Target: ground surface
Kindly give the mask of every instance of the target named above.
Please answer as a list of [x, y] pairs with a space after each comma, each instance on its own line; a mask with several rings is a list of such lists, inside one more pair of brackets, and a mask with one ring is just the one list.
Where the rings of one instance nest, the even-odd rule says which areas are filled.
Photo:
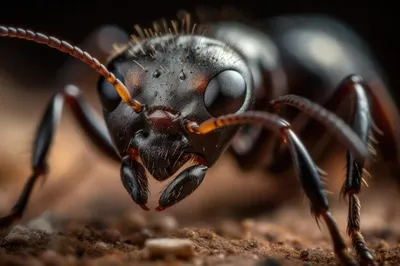
[[[213, 223], [182, 225], [172, 216], [161, 214], [144, 215], [140, 212], [129, 212], [118, 218], [100, 218], [87, 220], [73, 219], [61, 219], [45, 213], [27, 223], [26, 227], [19, 224], [4, 232], [0, 239], [0, 265], [150, 265], [275, 265], [335, 265], [337, 262], [332, 251], [326, 230], [323, 225], [321, 233], [303, 207], [295, 208], [287, 206], [267, 217], [241, 220], [223, 219]], [[364, 217], [365, 236], [381, 265], [400, 265], [400, 235], [395, 223], [388, 222], [391, 218], [380, 210], [375, 215], [373, 209], [379, 205], [371, 203]], [[184, 258], [165, 257], [151, 258], [145, 245], [146, 239], [165, 237], [188, 239], [192, 241], [195, 253]], [[341, 215], [336, 216], [342, 221]]]

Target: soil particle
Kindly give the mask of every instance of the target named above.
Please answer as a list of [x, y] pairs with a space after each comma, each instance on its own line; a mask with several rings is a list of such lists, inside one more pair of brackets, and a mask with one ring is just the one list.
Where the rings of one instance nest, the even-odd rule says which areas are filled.
[[176, 258], [189, 259], [193, 258], [195, 254], [194, 249], [193, 242], [187, 239], [167, 238], [158, 238], [154, 239], [150, 239], [146, 240], [145, 244], [145, 248], [150, 258]]

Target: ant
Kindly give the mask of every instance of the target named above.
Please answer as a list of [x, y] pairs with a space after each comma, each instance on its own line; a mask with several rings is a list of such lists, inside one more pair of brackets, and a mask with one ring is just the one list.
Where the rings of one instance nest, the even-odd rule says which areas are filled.
[[[290, 161], [310, 203], [311, 211], [317, 221], [322, 218], [329, 230], [335, 253], [343, 265], [357, 265], [357, 261], [348, 253], [346, 244], [330, 211], [328, 200], [321, 178], [323, 172], [318, 168], [302, 140], [313, 133], [309, 119], [303, 118], [305, 114], [322, 125], [347, 148], [347, 171], [341, 194], [348, 198], [349, 210], [347, 232], [362, 263], [374, 264], [374, 258], [360, 231], [360, 201], [357, 195], [361, 189], [365, 163], [374, 156], [369, 146], [375, 139], [373, 131], [386, 134], [379, 141], [387, 161], [399, 162], [400, 144], [397, 138], [400, 134], [399, 115], [371, 55], [357, 35], [340, 22], [324, 16], [284, 16], [273, 18], [263, 25], [251, 26], [232, 21], [222, 21], [200, 26], [192, 23], [189, 13], [182, 13], [179, 20], [155, 22], [152, 28], [135, 27], [137, 32], [127, 45], [118, 49], [105, 66], [89, 54], [65, 41], [38, 32], [0, 25], [0, 36], [23, 39], [46, 45], [79, 59], [100, 74], [97, 87], [103, 110], [104, 126], [82, 96], [78, 87], [70, 85], [56, 93], [48, 105], [36, 133], [32, 158], [32, 172], [18, 200], [8, 215], [0, 218], [0, 227], [7, 227], [22, 216], [37, 179], [48, 172], [46, 160], [64, 104], [68, 105], [90, 139], [110, 158], [121, 164], [120, 175], [122, 183], [134, 202], [147, 211], [148, 185], [146, 170], [159, 182], [178, 174], [161, 195], [156, 210], [161, 211], [183, 200], [198, 188], [207, 173], [225, 151], [229, 150], [245, 170], [258, 166], [260, 156], [271, 155], [267, 166], [273, 172], [282, 171]], [[352, 108], [346, 110], [351, 117], [349, 125], [334, 113], [347, 96], [351, 96]], [[294, 127], [280, 114], [284, 105], [293, 106], [296, 112], [284, 112], [295, 123]], [[188, 161], [192, 165], [181, 170]], [[208, 33], [203, 31], [205, 25]]]

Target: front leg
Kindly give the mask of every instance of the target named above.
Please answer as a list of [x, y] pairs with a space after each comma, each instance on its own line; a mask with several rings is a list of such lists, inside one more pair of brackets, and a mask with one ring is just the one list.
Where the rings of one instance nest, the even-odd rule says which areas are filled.
[[330, 233], [333, 242], [334, 250], [339, 259], [343, 265], [358, 265], [348, 254], [346, 245], [342, 237], [335, 221], [329, 210], [329, 206], [327, 196], [319, 175], [319, 171], [306, 149], [302, 143], [295, 134], [294, 132], [289, 129], [285, 129], [282, 134], [285, 142], [287, 143], [291, 155], [295, 170], [305, 193], [310, 201], [311, 212], [312, 212], [316, 219], [322, 217], [326, 224]]
[[[199, 124], [193, 121], [189, 121], [186, 125], [187, 131], [197, 134], [206, 134], [216, 129], [234, 125], [248, 124], [261, 125], [266, 128], [281, 136], [282, 141], [286, 143], [291, 155], [295, 170], [304, 191], [311, 203], [311, 210], [317, 219], [322, 216], [330, 232], [335, 252], [343, 265], [357, 265], [356, 261], [348, 254], [346, 246], [335, 221], [330, 212], [328, 201], [319, 173], [319, 171], [304, 145], [292, 130], [290, 124], [280, 117], [274, 114], [263, 112], [249, 111], [241, 114], [232, 114], [210, 119]], [[347, 125], [332, 113], [327, 112], [326, 110], [315, 104], [309, 103], [303, 98], [292, 98], [295, 102], [308, 103], [308, 107], [312, 108], [315, 112], [312, 113], [313, 117], [321, 121], [355, 154], [358, 160], [369, 157], [368, 151], [362, 142]]]
[[[360, 229], [360, 210], [361, 206], [360, 201], [357, 195], [360, 193], [363, 179], [365, 159], [361, 159], [355, 160], [354, 154], [347, 150], [347, 166], [346, 179], [343, 185], [341, 193], [344, 197], [348, 197], [349, 201], [347, 232], [351, 239], [353, 246], [362, 262], [369, 264], [374, 264], [374, 258], [365, 241]], [[369, 100], [366, 92], [370, 91], [365, 82], [358, 75], [350, 75], [343, 80], [337, 88], [335, 93], [326, 105], [326, 109], [333, 110], [338, 108], [343, 99], [349, 96], [353, 96], [350, 126], [353, 131], [366, 146], [370, 143], [371, 130], [372, 126]], [[316, 110], [310, 107], [307, 102], [300, 101], [294, 96], [281, 96], [272, 103], [277, 107], [282, 104], [286, 104], [291, 105], [311, 115], [324, 110]]]
[[75, 117], [91, 141], [106, 155], [115, 161], [120, 161], [119, 155], [115, 150], [106, 128], [101, 122], [93, 110], [80, 95], [80, 90], [74, 86], [66, 86], [64, 90], [56, 94], [49, 103], [36, 133], [33, 150], [31, 163], [32, 167], [32, 173], [25, 185], [16, 203], [9, 214], [0, 219], [0, 228], [9, 226], [18, 219], [22, 217], [28, 202], [34, 186], [40, 176], [44, 175], [48, 172], [47, 163], [47, 156], [54, 137], [56, 128], [60, 120], [64, 102], [66, 102], [71, 108]]

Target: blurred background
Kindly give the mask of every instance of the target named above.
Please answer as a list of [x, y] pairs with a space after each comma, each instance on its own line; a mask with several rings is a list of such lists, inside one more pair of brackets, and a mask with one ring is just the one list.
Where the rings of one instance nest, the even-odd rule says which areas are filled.
[[[399, 43], [397, 39], [400, 18], [393, 8], [382, 1], [371, 4], [365, 1], [262, 1], [263, 8], [258, 1], [242, 1], [236, 4], [230, 1], [209, 2], [205, 1], [163, 1], [158, 3], [151, 1], [59, 1], [9, 2], [0, 9], [0, 24], [29, 28], [56, 36], [79, 45], [104, 61], [114, 42], [125, 42], [125, 36], [112, 29], [112, 35], [103, 34], [109, 29], [103, 25], [117, 26], [129, 33], [133, 31], [133, 25], [138, 24], [148, 25], [154, 20], [162, 17], [173, 18], [179, 9], [193, 11], [199, 5], [217, 8], [230, 5], [255, 19], [267, 19], [273, 16], [291, 13], [320, 13], [330, 15], [343, 21], [355, 30], [368, 44], [386, 73], [393, 95], [398, 103], [400, 81], [398, 77]], [[2, 38], [0, 45], [0, 213], [6, 213], [14, 203], [30, 171], [29, 165], [33, 135], [45, 105], [54, 91], [59, 90], [67, 83], [74, 83], [81, 87], [89, 101], [94, 107], [100, 110], [96, 90], [97, 74], [84, 65], [53, 49], [26, 41]], [[118, 165], [105, 159], [93, 148], [81, 132], [67, 109], [58, 130], [49, 161], [51, 170], [43, 186], [37, 186], [28, 208], [27, 219], [49, 209], [67, 215], [87, 215], [99, 212], [115, 214], [127, 209], [140, 210], [130, 199], [120, 182]], [[267, 176], [261, 172], [240, 172], [230, 156], [224, 156], [210, 172], [202, 185], [192, 196], [168, 211], [182, 218], [196, 219], [212, 211], [222, 215], [234, 213], [237, 208], [251, 213], [261, 208], [265, 210], [275, 207], [277, 203], [295, 201], [303, 197], [297, 182], [291, 173], [284, 177]], [[336, 205], [341, 182], [344, 177], [344, 154], [340, 152], [332, 155], [328, 163], [320, 163], [330, 175], [329, 186], [334, 193], [331, 204]], [[161, 190], [166, 184], [157, 184], [150, 179], [151, 194], [150, 207], [155, 208]], [[378, 171], [380, 177], [370, 181], [377, 187], [386, 173]], [[392, 185], [384, 194], [396, 193]], [[302, 203], [305, 210], [309, 205]], [[388, 179], [390, 184], [395, 179]]]

